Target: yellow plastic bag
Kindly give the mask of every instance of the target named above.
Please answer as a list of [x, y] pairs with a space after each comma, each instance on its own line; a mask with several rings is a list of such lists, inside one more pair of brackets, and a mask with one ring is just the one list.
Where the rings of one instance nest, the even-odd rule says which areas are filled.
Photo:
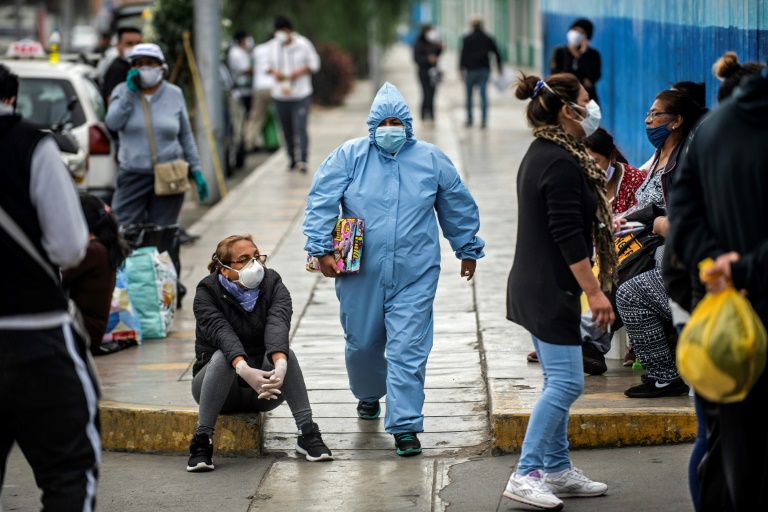
[[[707, 293], [692, 313], [688, 322], [679, 337], [676, 354], [678, 369], [682, 377], [693, 387], [697, 394], [712, 402], [723, 403], [733, 403], [743, 401], [765, 368], [768, 337], [764, 326], [747, 299], [731, 286], [717, 294]], [[712, 259], [707, 259], [698, 266], [702, 272], [712, 264]]]

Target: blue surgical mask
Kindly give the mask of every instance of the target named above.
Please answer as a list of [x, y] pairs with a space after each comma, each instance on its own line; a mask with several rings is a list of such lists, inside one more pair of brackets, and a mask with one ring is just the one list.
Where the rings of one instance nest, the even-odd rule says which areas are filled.
[[653, 128], [646, 128], [646, 134], [649, 141], [656, 149], [659, 149], [664, 143], [672, 132], [666, 124]]
[[612, 178], [615, 172], [615, 167], [611, 164], [609, 164], [609, 165], [605, 172], [606, 172], [606, 182], [609, 182]]
[[375, 140], [377, 145], [382, 149], [390, 153], [396, 153], [403, 145], [406, 139], [405, 127], [401, 126], [379, 126], [375, 132]]

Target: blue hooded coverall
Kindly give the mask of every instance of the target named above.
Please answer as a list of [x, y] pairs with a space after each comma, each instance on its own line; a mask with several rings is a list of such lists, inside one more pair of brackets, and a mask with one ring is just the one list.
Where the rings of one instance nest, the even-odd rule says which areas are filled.
[[[433, 342], [433, 305], [440, 269], [440, 248], [437, 221], [459, 260], [483, 258], [484, 241], [476, 235], [479, 229], [479, 212], [476, 204], [449, 158], [434, 145], [416, 139], [413, 134], [411, 113], [401, 93], [391, 84], [385, 83], [374, 99], [368, 120], [369, 135], [346, 142], [331, 153], [316, 172], [308, 197], [303, 227], [307, 240], [305, 248], [311, 256], [322, 256], [333, 252], [332, 232], [341, 207], [341, 216], [364, 219], [363, 243], [360, 274], [342, 274], [336, 281], [336, 291], [340, 304], [340, 318], [346, 341], [346, 364], [351, 390], [358, 400], [375, 401], [386, 395], [385, 429], [388, 433], [423, 432], [423, 407], [426, 364]], [[407, 140], [395, 155], [381, 149], [375, 143], [375, 130], [384, 118], [396, 117], [404, 124]]]

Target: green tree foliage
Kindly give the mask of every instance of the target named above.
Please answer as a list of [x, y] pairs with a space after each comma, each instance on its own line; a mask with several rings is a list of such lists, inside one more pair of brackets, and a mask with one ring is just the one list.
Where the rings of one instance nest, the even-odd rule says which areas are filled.
[[257, 43], [267, 40], [271, 34], [274, 15], [281, 14], [286, 15], [292, 20], [295, 30], [308, 38], [316, 45], [332, 43], [337, 47], [350, 55], [358, 77], [368, 77], [368, 60], [369, 28], [374, 23], [377, 28], [379, 44], [386, 48], [395, 41], [397, 24], [401, 21], [410, 4], [410, 0], [388, 0], [376, 2], [369, 0], [224, 0], [222, 15], [232, 21], [231, 32], [242, 29], [252, 35]]

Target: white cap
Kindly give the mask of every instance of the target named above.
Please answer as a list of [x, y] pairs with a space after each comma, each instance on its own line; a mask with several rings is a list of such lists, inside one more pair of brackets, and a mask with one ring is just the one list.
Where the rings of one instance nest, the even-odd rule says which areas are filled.
[[142, 43], [133, 47], [133, 48], [128, 58], [129, 62], [131, 62], [140, 57], [151, 57], [156, 59], [163, 63], [165, 63], [164, 55], [158, 45], [151, 43]]

